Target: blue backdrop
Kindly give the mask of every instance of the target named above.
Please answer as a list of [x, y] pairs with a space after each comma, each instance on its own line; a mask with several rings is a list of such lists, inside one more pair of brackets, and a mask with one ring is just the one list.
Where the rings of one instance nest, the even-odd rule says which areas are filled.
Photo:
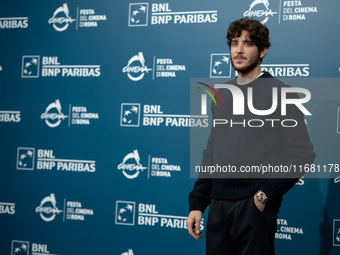
[[[278, 78], [302, 78], [313, 96], [307, 107], [313, 115], [306, 117], [308, 129], [317, 154], [315, 165], [333, 167], [334, 178], [302, 178], [286, 196], [279, 214], [276, 247], [276, 254], [340, 254], [340, 237], [339, 172], [334, 164], [339, 164], [340, 140], [340, 89], [338, 85], [340, 52], [338, 48], [340, 3], [336, 0], [307, 0], [295, 1], [273, 0], [214, 0], [208, 1], [196, 0], [156, 2], [88, 0], [60, 1], [0, 1], [0, 77], [2, 92], [0, 96], [1, 163], [0, 168], [0, 254], [14, 255], [59, 254], [116, 254], [120, 255], [183, 254], [204, 254], [204, 240], [197, 241], [188, 235], [185, 220], [188, 213], [188, 195], [196, 179], [190, 177], [190, 128], [209, 133], [210, 121], [198, 115], [190, 115], [190, 78], [232, 78], [236, 75], [229, 62], [230, 53], [225, 37], [229, 23], [244, 16], [256, 18], [266, 24], [270, 30], [272, 46], [260, 67]], [[205, 212], [201, 226], [204, 235], [207, 216]]]

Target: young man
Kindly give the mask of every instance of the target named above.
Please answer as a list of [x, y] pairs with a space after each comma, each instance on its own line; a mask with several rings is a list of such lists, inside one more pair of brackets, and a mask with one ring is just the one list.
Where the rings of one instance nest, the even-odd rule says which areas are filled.
[[[301, 110], [293, 104], [287, 105], [286, 114], [282, 114], [280, 101], [281, 95], [281, 88], [290, 88], [267, 73], [261, 73], [260, 65], [268, 50], [271, 45], [269, 39], [269, 30], [257, 20], [243, 18], [230, 24], [227, 35], [232, 64], [238, 75], [236, 79], [228, 83], [242, 91], [246, 102], [251, 92], [252, 103], [245, 104], [243, 115], [235, 115], [233, 111], [233, 95], [229, 89], [219, 89], [218, 93], [221, 98], [223, 105], [211, 106], [214, 119], [223, 119], [228, 120], [228, 125], [216, 125], [212, 127], [207, 146], [203, 153], [202, 166], [234, 166], [239, 170], [246, 166], [279, 166], [283, 167], [311, 164], [315, 157]], [[233, 179], [227, 173], [221, 178], [198, 178], [189, 196], [189, 209], [190, 213], [187, 219], [188, 231], [195, 239], [201, 238], [200, 223], [204, 211], [210, 204], [206, 233], [206, 250], [208, 255], [230, 254], [249, 255], [259, 255], [274, 254], [274, 240], [277, 227], [276, 222], [283, 195], [298, 181], [299, 175], [287, 175], [280, 178], [270, 176], [251, 178], [247, 174]], [[276, 110], [262, 115], [249, 110], [251, 104], [254, 108], [262, 111], [273, 108], [276, 100]], [[298, 94], [294, 93], [291, 97], [298, 99]], [[277, 98], [273, 99], [275, 91], [277, 92]], [[293, 124], [286, 124], [293, 120]]]

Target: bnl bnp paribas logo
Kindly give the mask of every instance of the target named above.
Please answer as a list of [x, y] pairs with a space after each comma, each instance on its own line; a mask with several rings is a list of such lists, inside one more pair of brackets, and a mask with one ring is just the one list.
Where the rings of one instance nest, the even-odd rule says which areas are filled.
[[35, 148], [30, 148], [20, 147], [22, 148], [18, 148], [17, 157], [17, 169], [20, 170], [34, 170], [35, 154]]
[[340, 219], [334, 219], [333, 222], [333, 246], [340, 246]]
[[264, 24], [268, 21], [269, 17], [273, 17], [274, 14], [278, 14], [278, 12], [274, 12], [270, 9], [269, 4], [269, 0], [254, 0], [250, 5], [248, 10], [244, 12], [243, 16], [246, 17], [259, 19], [260, 20], [262, 24]]
[[21, 73], [22, 78], [38, 78], [39, 76], [39, 72], [40, 56], [34, 55], [25, 55], [27, 56], [23, 56], [22, 61], [22, 75]]
[[17, 29], [21, 28], [24, 29], [28, 27], [28, 17], [4, 17], [6, 18], [1, 17], [0, 20], [0, 29]]
[[61, 64], [58, 59], [58, 56], [41, 56], [41, 63], [42, 65], [40, 70], [40, 55], [25, 55], [22, 57], [22, 61], [21, 78], [39, 78], [39, 76], [44, 77], [99, 77], [101, 74], [101, 65], [87, 65]]
[[24, 241], [13, 240], [12, 242], [11, 255], [29, 255], [29, 242], [25, 241]]
[[[30, 255], [28, 254], [37, 255], [52, 255], [52, 254], [49, 249], [47, 244], [33, 243], [32, 242], [30, 247], [30, 242], [26, 241], [12, 240], [12, 244], [11, 255]], [[29, 251], [31, 246], [31, 254]]]
[[[217, 10], [208, 10], [196, 11], [189, 10], [181, 11], [177, 9], [175, 11], [169, 3], [152, 3], [150, 8], [151, 12], [150, 21], [151, 25], [188, 24], [215, 23], [218, 21], [218, 15]], [[129, 3], [129, 9], [128, 26], [133, 27], [148, 26], [149, 12], [149, 3]]]
[[129, 127], [139, 127], [140, 125], [140, 111], [141, 105], [138, 103], [123, 103], [121, 106], [121, 115], [120, 126]]
[[129, 8], [129, 26], [147, 26], [148, 24], [148, 10], [149, 4], [147, 3], [130, 3]]
[[134, 226], [135, 224], [135, 210], [136, 204], [135, 202], [127, 201], [116, 201], [116, 211], [115, 224], [127, 225]]
[[[121, 110], [120, 127], [140, 127], [140, 121], [142, 126], [157, 126], [174, 127], [172, 128], [181, 127], [201, 127], [205, 128], [209, 126], [208, 117], [207, 115], [167, 114], [162, 111], [161, 105], [150, 105], [144, 104], [142, 107], [140, 103], [121, 103]], [[142, 118], [141, 115], [141, 110], [142, 112]]]
[[[159, 213], [156, 209], [156, 204], [137, 203], [134, 201], [124, 201], [116, 200], [115, 224], [120, 225], [134, 226], [137, 222], [137, 225], [142, 226], [157, 227], [177, 229], [187, 229], [186, 221], [187, 217], [183, 216], [171, 215], [167, 215], [163, 213]], [[204, 228], [204, 219], [203, 217], [200, 223], [200, 229], [203, 230]]]
[[96, 161], [92, 160], [74, 159], [67, 159], [57, 158], [54, 154], [53, 150], [47, 149], [37, 149], [37, 159], [35, 162], [35, 154], [36, 148], [18, 147], [17, 152], [17, 170], [28, 170], [33, 171], [35, 168], [35, 164], [37, 170], [45, 170], [49, 171], [52, 170], [56, 170], [62, 172], [71, 172], [92, 173], [96, 171]]
[[[269, 72], [272, 76], [277, 77], [305, 77], [309, 76], [309, 64], [261, 64], [261, 71]], [[210, 78], [231, 78], [231, 73], [232, 67], [230, 59], [230, 53], [215, 53], [211, 54], [210, 61]], [[235, 76], [237, 76], [237, 72], [235, 70]]]
[[231, 76], [231, 68], [230, 53], [214, 53], [216, 54], [211, 54], [210, 63], [210, 78], [230, 78]]

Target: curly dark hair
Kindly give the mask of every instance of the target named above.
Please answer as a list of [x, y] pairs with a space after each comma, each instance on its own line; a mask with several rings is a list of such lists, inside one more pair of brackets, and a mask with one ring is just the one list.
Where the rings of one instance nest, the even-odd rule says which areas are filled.
[[269, 48], [271, 45], [269, 37], [269, 29], [259, 21], [254, 19], [245, 17], [230, 23], [227, 34], [226, 39], [230, 49], [231, 43], [232, 38], [240, 37], [242, 33], [242, 31], [246, 31], [249, 33], [249, 37], [252, 42], [257, 46], [259, 52], [260, 52], [265, 48]]

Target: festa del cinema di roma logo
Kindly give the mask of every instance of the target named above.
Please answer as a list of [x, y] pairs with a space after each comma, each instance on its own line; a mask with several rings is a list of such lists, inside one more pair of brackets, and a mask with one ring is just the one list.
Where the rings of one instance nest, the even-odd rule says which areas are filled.
[[127, 73], [127, 76], [133, 81], [137, 81], [141, 80], [144, 76], [146, 72], [147, 73], [153, 69], [149, 68], [145, 65], [145, 61], [144, 56], [142, 52], [139, 52], [138, 55], [133, 56], [128, 62], [126, 66], [122, 69], [123, 73]]
[[49, 222], [55, 219], [56, 215], [63, 212], [61, 209], [60, 211], [56, 205], [57, 203], [54, 193], [51, 193], [50, 196], [47, 196], [43, 199], [38, 207], [36, 207], [35, 211], [40, 214], [40, 216], [44, 221]]
[[[129, 179], [133, 179], [137, 177], [138, 177], [139, 173], [145, 169], [147, 169], [147, 167], [143, 167], [141, 163], [140, 162], [140, 158], [139, 154], [137, 150], [133, 150], [133, 152], [126, 155], [123, 160], [118, 166], [118, 170], [122, 170], [123, 175], [127, 178]], [[132, 174], [130, 173], [133, 172]]]
[[98, 27], [98, 22], [102, 21], [106, 21], [107, 19], [106, 15], [100, 15], [96, 14], [94, 9], [84, 9], [77, 7], [76, 19], [72, 19], [68, 6], [65, 2], [63, 5], [57, 8], [54, 12], [52, 17], [48, 20], [48, 24], [52, 24], [53, 27], [56, 31], [61, 32], [65, 31], [69, 26], [71, 24], [74, 22], [76, 23], [76, 30], [78, 30], [78, 28], [93, 27]]
[[[59, 126], [62, 120], [66, 120], [64, 119], [69, 117], [67, 116], [65, 116], [61, 111], [62, 109], [59, 98], [56, 101], [48, 105], [45, 111], [41, 116], [41, 119], [45, 119], [45, 123], [50, 127], [53, 128]], [[53, 112], [50, 110], [55, 109], [56, 109], [57, 112]]]
[[[269, 7], [269, 1], [267, 0], [254, 0], [250, 5], [249, 9], [243, 14], [244, 17], [255, 18], [260, 18], [264, 17], [264, 19], [262, 20], [260, 20], [262, 24], [264, 24], [268, 21], [269, 17], [269, 16], [273, 17], [273, 15], [279, 13], [277, 12], [273, 12]], [[262, 8], [265, 7], [265, 9]]]
[[[74, 19], [72, 19], [69, 15], [69, 11], [68, 7], [66, 3], [64, 3], [61, 7], [57, 8], [53, 14], [53, 16], [49, 19], [48, 23], [52, 25], [55, 30], [59, 32], [65, 31], [68, 27], [70, 23], [71, 23], [76, 20]], [[59, 14], [61, 15], [63, 16], [59, 16]]]
[[174, 64], [172, 58], [156, 58], [156, 56], [153, 57], [153, 63], [152, 68], [148, 68], [148, 67], [145, 63], [146, 61], [142, 51], [137, 54], [130, 58], [126, 66], [122, 68], [122, 74], [126, 73], [129, 79], [133, 81], [139, 81], [144, 78], [145, 74], [150, 72], [152, 76], [152, 80], [156, 78], [175, 78], [177, 73], [186, 71], [186, 66], [182, 64]]

